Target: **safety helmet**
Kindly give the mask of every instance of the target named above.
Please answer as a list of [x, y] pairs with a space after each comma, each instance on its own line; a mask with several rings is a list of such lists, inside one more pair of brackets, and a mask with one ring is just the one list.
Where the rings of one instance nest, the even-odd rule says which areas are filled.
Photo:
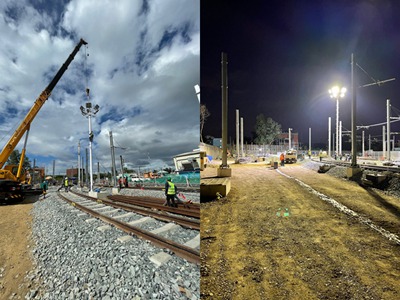
[[171, 177], [169, 177], [168, 176], [167, 181], [171, 181]]

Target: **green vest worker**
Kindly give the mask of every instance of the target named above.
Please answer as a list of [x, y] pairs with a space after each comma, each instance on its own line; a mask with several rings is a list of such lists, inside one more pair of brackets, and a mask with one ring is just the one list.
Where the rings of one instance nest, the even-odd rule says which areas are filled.
[[168, 183], [168, 190], [167, 194], [170, 195], [175, 195], [175, 187], [174, 183], [167, 181]]
[[68, 177], [65, 177], [64, 184], [66, 193], [67, 191], [68, 193], [69, 182], [68, 181]]
[[168, 177], [165, 185], [165, 189], [166, 201], [168, 206], [177, 207], [174, 200], [176, 192], [176, 189], [175, 184], [172, 183], [170, 177]]

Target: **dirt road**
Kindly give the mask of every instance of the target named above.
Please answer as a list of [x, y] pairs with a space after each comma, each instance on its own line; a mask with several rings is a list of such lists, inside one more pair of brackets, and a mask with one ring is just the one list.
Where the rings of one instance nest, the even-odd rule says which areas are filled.
[[[201, 253], [202, 257], [201, 276], [201, 299], [400, 299], [400, 245], [389, 240], [354, 217], [348, 216], [295, 181], [266, 166], [232, 165], [232, 188], [228, 197], [217, 202], [203, 203], [201, 209]], [[399, 235], [400, 221], [400, 200], [372, 190], [363, 189], [355, 183], [305, 169], [297, 165], [287, 165], [279, 170], [288, 175], [298, 178], [316, 190], [336, 200], [389, 231]], [[216, 169], [209, 168], [201, 176], [210, 176], [216, 174]]]
[[29, 213], [32, 207], [32, 199], [26, 199], [21, 204], [7, 205], [0, 205], [0, 299], [25, 299], [25, 296], [29, 290], [30, 284], [25, 278], [26, 273], [32, 269], [31, 251], [33, 245], [30, 245], [31, 225], [31, 217]]

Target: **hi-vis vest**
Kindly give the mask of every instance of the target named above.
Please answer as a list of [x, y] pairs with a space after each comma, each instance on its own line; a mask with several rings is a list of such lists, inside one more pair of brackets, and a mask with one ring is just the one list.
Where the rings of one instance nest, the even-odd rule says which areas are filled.
[[66, 186], [68, 186], [68, 179], [65, 179], [64, 184]]
[[175, 195], [175, 185], [173, 183], [169, 182], [168, 183], [169, 187], [168, 188], [167, 194], [170, 195]]

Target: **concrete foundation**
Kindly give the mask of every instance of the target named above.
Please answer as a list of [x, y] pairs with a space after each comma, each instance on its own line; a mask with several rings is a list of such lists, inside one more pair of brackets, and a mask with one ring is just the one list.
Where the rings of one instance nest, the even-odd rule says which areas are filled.
[[90, 197], [97, 198], [98, 198], [98, 194], [100, 193], [92, 191], [91, 191], [90, 190], [88, 194]]
[[217, 176], [220, 177], [231, 177], [232, 170], [229, 168], [218, 168], [217, 171]]
[[213, 199], [217, 198], [217, 193], [221, 194], [223, 196], [227, 196], [231, 188], [231, 181], [229, 177], [225, 177], [223, 178], [213, 178], [201, 179], [200, 191], [201, 197], [202, 199], [206, 199], [209, 198]]
[[119, 188], [115, 187], [113, 188], [112, 189], [112, 195], [120, 194], [119, 193]]
[[362, 174], [363, 170], [361, 168], [357, 167], [351, 167], [347, 168], [347, 177], [352, 180], [357, 180], [361, 179]]

